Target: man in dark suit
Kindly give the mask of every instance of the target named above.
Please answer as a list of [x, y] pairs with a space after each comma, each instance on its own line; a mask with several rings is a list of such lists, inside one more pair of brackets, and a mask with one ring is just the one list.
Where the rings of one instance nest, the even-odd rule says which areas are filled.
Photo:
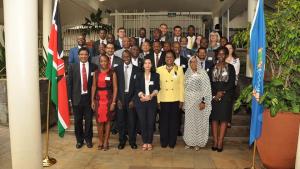
[[93, 53], [96, 57], [97, 56], [100, 54], [99, 51], [99, 45], [101, 44], [105, 44], [105, 45], [107, 44], [107, 40], [106, 37], [107, 31], [104, 29], [100, 29], [99, 32], [99, 40], [95, 41], [93, 44]]
[[145, 56], [150, 54], [151, 53], [150, 49], [151, 51], [151, 46], [149, 41], [145, 41], [142, 45], [141, 50], [142, 48], [142, 51], [139, 56], [139, 58], [144, 59]]
[[115, 49], [116, 51], [123, 48], [123, 39], [126, 35], [126, 32], [124, 27], [120, 27], [120, 29], [119, 27], [117, 31], [118, 39], [116, 39], [115, 44]]
[[99, 55], [92, 57], [91, 62], [99, 67], [100, 65], [100, 60], [99, 60], [101, 55], [105, 55], [106, 54], [105, 49], [106, 51], [106, 44], [103, 43], [99, 44], [98, 49], [98, 51]]
[[[94, 72], [97, 66], [93, 64], [88, 62], [89, 55], [89, 51], [87, 47], [83, 47], [78, 50], [79, 63], [74, 63], [69, 66], [68, 77], [68, 94], [69, 100], [73, 107], [75, 131], [76, 138], [77, 142], [76, 147], [78, 149], [82, 147], [85, 139], [88, 148], [92, 148], [92, 139], [93, 135], [92, 126], [92, 122], [93, 114], [91, 108], [91, 89], [93, 77]], [[83, 130], [83, 117], [84, 119], [85, 123], [84, 132]]]
[[197, 55], [200, 62], [200, 67], [208, 72], [210, 71], [210, 68], [211, 70], [214, 66], [213, 58], [211, 57], [207, 57], [207, 53], [206, 48], [200, 47], [197, 52], [199, 54]]
[[136, 75], [139, 71], [139, 68], [131, 64], [131, 54], [128, 50], [124, 50], [122, 56], [124, 62], [125, 63], [115, 68], [115, 71], [117, 75], [118, 84], [117, 101], [118, 99], [117, 106], [117, 120], [119, 132], [119, 142], [118, 149], [123, 149], [125, 146], [127, 140], [126, 133], [126, 129], [128, 129], [129, 143], [132, 149], [137, 149], [136, 140], [136, 129], [137, 115], [135, 111], [133, 111], [134, 105], [133, 99], [134, 97], [134, 87], [135, 83]]
[[143, 59], [139, 58], [140, 51], [139, 47], [135, 45], [136, 46], [132, 46], [130, 49], [131, 55], [132, 53], [131, 63], [136, 66], [140, 69], [142, 69], [143, 65]]
[[136, 43], [140, 48], [142, 44], [146, 39], [146, 29], [142, 27], [142, 28], [139, 29], [139, 37], [136, 37]]
[[[175, 61], [174, 61], [177, 66], [181, 66], [183, 69], [184, 73], [185, 73], [188, 67], [188, 60], [184, 57], [180, 55], [181, 47], [180, 48], [180, 43], [178, 42], [173, 42], [172, 45], [172, 49], [174, 52], [176, 57]], [[185, 112], [181, 109], [180, 108], [180, 113], [178, 115], [178, 127], [179, 125], [178, 130], [178, 136], [182, 136], [181, 126], [182, 124], [182, 117], [184, 113]]]
[[115, 68], [118, 66], [123, 64], [123, 60], [119, 57], [114, 55], [115, 51], [114, 44], [108, 43], [105, 50], [106, 51], [106, 55], [109, 57], [110, 63], [110, 68], [114, 69]]
[[[78, 52], [81, 47], [86, 47], [86, 40], [84, 35], [79, 35], [77, 38], [77, 40], [78, 46], [70, 49], [69, 54], [68, 63], [70, 64], [75, 63], [79, 63]], [[89, 55], [92, 56], [93, 56], [93, 54], [92, 49], [88, 49], [89, 51]], [[91, 57], [89, 57], [89, 62], [91, 59]]]
[[172, 45], [172, 49], [175, 53], [176, 56], [175, 63], [177, 66], [181, 66], [183, 68], [184, 74], [186, 70], [187, 70], [188, 66], [188, 60], [184, 57], [180, 55], [181, 50], [180, 43], [178, 42], [173, 42]]
[[162, 43], [164, 43], [160, 41], [161, 37], [161, 30], [157, 28], [155, 29], [154, 29], [152, 38], [150, 44], [151, 42], [151, 46], [153, 46], [153, 43], [156, 42], [160, 42], [162, 46]]
[[152, 65], [153, 65], [153, 67], [157, 68], [165, 64], [165, 52], [161, 51], [161, 43], [159, 42], [154, 42], [153, 45], [153, 53], [150, 53], [149, 57], [150, 57]]
[[173, 30], [173, 36], [171, 40], [171, 42], [180, 42], [180, 41], [182, 34], [182, 27], [178, 25], [174, 27]]
[[193, 50], [187, 48], [188, 40], [186, 37], [182, 37], [180, 40], [181, 50], [180, 55], [188, 59], [188, 61], [190, 57], [193, 56], [194, 53]]

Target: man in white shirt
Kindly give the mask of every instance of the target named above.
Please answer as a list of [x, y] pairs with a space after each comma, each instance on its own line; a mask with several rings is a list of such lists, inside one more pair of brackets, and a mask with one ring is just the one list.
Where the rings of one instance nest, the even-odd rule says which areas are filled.
[[106, 54], [109, 58], [110, 62], [110, 68], [113, 69], [118, 66], [123, 64], [123, 62], [121, 58], [114, 55], [115, 50], [114, 48], [114, 44], [108, 43], [105, 49]]
[[142, 68], [143, 61], [140, 57], [139, 59], [140, 50], [139, 47], [135, 45], [136, 46], [132, 46], [130, 49], [130, 53], [131, 51], [132, 56], [131, 60], [132, 64], [140, 68], [141, 70]]
[[120, 27], [120, 29], [119, 27], [117, 31], [118, 39], [116, 39], [115, 44], [115, 49], [118, 50], [123, 48], [123, 39], [126, 35], [126, 31], [124, 27]]
[[136, 128], [137, 116], [134, 110], [134, 102], [133, 102], [135, 90], [134, 89], [136, 76], [139, 71], [139, 68], [131, 64], [131, 53], [127, 50], [123, 50], [122, 57], [124, 64], [120, 65], [121, 66], [116, 67], [115, 71], [117, 76], [118, 83], [117, 102], [117, 120], [119, 132], [119, 142], [118, 149], [124, 149], [127, 140], [126, 133], [126, 129], [128, 129], [129, 143], [132, 149], [137, 149], [136, 140]]
[[145, 56], [150, 54], [150, 48], [151, 50], [150, 42], [149, 41], [145, 41], [142, 45], [142, 51], [139, 56], [141, 59], [144, 59]]
[[[73, 63], [69, 65], [68, 74], [68, 95], [69, 101], [73, 107], [74, 120], [75, 130], [75, 134], [77, 143], [76, 144], [76, 148], [78, 149], [82, 147], [85, 141], [88, 148], [92, 148], [93, 127], [92, 126], [93, 113], [90, 106], [91, 104], [91, 89], [94, 71], [96, 70], [97, 66], [93, 64], [88, 62], [89, 55], [89, 51], [87, 47], [83, 47], [78, 50], [79, 63]], [[86, 122], [84, 124], [85, 126], [83, 131], [83, 120]]]
[[173, 37], [172, 42], [180, 42], [182, 31], [182, 30], [181, 26], [178, 25], [173, 28], [173, 32], [174, 36]]
[[101, 44], [105, 44], [106, 46], [107, 42], [106, 35], [107, 35], [107, 31], [104, 29], [100, 29], [99, 32], [98, 37], [99, 35], [99, 40], [95, 41], [93, 45], [93, 53], [96, 57], [97, 56], [99, 55], [99, 51], [98, 48], [99, 50], [99, 45]]
[[142, 28], [139, 29], [139, 37], [136, 37], [136, 41], [138, 46], [141, 47], [142, 43], [146, 40], [146, 29], [142, 27]]
[[160, 41], [163, 42], [169, 42], [170, 41], [169, 37], [170, 39], [168, 32], [168, 28], [167, 24], [163, 23], [161, 25], [160, 23], [160, 28], [159, 28], [161, 31], [161, 36]]
[[193, 49], [196, 38], [195, 33], [195, 29], [194, 25], [189, 25], [188, 28], [187, 32], [188, 31], [187, 41], [188, 39], [187, 48], [189, 49]]

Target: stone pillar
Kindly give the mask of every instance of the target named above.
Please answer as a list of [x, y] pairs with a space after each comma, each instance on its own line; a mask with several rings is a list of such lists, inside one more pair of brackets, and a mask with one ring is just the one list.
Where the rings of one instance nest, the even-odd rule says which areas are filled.
[[[257, 0], [248, 0], [248, 22], [251, 23], [255, 14], [256, 6], [257, 4]], [[247, 54], [246, 67], [246, 77], [251, 77], [249, 78], [253, 77], [253, 70], [252, 65], [250, 59], [249, 53]]]
[[3, 4], [4, 12], [5, 34], [6, 61], [8, 100], [9, 118], [10, 140], [11, 146], [12, 166], [13, 169], [22, 169], [26, 168], [31, 169], [42, 169], [42, 143], [40, 117], [39, 81], [38, 50], [38, 0], [4, 0]]
[[[42, 1], [43, 5], [43, 46], [45, 49], [47, 53], [48, 45], [48, 38], [50, 34], [51, 25], [52, 17], [52, 0], [44, 0]], [[47, 58], [47, 57], [44, 51], [43, 52], [43, 57], [46, 58]]]

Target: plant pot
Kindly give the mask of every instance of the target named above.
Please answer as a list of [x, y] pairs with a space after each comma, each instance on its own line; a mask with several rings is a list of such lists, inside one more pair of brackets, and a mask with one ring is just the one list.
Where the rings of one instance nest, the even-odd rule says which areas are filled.
[[298, 137], [300, 120], [300, 115], [295, 114], [287, 112], [283, 112], [277, 113], [276, 117], [270, 117], [270, 110], [265, 110], [263, 114], [263, 118], [262, 129], [261, 137], [257, 141], [257, 148], [262, 162], [267, 169], [291, 169], [295, 168], [295, 162], [297, 146]]

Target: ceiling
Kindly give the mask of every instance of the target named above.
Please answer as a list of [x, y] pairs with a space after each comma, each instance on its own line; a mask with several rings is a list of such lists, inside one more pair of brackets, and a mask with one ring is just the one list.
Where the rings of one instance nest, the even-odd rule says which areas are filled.
[[213, 4], [212, 2], [217, 0], [106, 0], [102, 2], [99, 3], [103, 5], [114, 11], [115, 10], [122, 11], [127, 10], [125, 11], [133, 12], [133, 10], [141, 11], [145, 10], [148, 12], [166, 11], [187, 12], [208, 12], [212, 10]]

